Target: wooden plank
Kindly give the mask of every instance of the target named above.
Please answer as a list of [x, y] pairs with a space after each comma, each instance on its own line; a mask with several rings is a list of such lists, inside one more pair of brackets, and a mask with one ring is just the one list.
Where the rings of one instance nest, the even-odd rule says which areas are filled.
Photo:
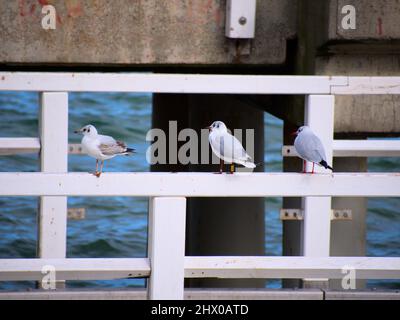
[[379, 140], [375, 139], [375, 140], [369, 139], [371, 140], [335, 140], [333, 148], [337, 151], [333, 152], [335, 156], [348, 157], [400, 157], [400, 140]]
[[[40, 127], [41, 149], [40, 160], [42, 172], [51, 173], [66, 173], [68, 170], [67, 153], [68, 141], [68, 94], [63, 92], [43, 92], [40, 97]], [[40, 207], [38, 227], [38, 256], [42, 258], [64, 258], [66, 254], [66, 232], [67, 210], [67, 198], [63, 196], [59, 197], [46, 196], [42, 196], [40, 200]]]
[[27, 138], [0, 138], [0, 155], [9, 155], [29, 153], [38, 153], [40, 150], [40, 143], [38, 138]]
[[[400, 140], [374, 140], [333, 140], [333, 156], [336, 157], [400, 157]], [[287, 157], [297, 157], [298, 155], [294, 147], [287, 145], [282, 147], [282, 156]]]
[[400, 279], [400, 258], [362, 257], [300, 257], [296, 256], [272, 257], [263, 257], [259, 256], [245, 257], [225, 257], [198, 256], [185, 258], [185, 277], [190, 278], [269, 278], [274, 279], [287, 278], [319, 278], [342, 279], [344, 275], [341, 269], [350, 266], [354, 267], [355, 273], [357, 279]]
[[184, 285], [184, 269], [186, 213], [186, 199], [182, 197], [174, 197], [166, 198], [154, 197], [149, 199], [149, 257], [151, 265], [151, 275], [148, 284], [148, 298], [154, 300], [177, 299], [183, 299]]
[[31, 172], [17, 173], [5, 172], [0, 174], [0, 196], [39, 196], [43, 195], [56, 196], [139, 196], [147, 197], [154, 196], [211, 197], [236, 197], [315, 196], [337, 196], [352, 197], [357, 196], [380, 197], [400, 197], [400, 173], [345, 173], [323, 174], [279, 173], [242, 173], [216, 175], [212, 173], [191, 172], [187, 173], [150, 172], [132, 173], [103, 173], [99, 179], [88, 172], [78, 173], [66, 173], [62, 174]]
[[[68, 171], [68, 99], [68, 94], [64, 92], [42, 92], [40, 95], [40, 109], [39, 116], [40, 142], [41, 146], [40, 153], [40, 163], [41, 171], [55, 173], [55, 172], [64, 173]], [[64, 258], [66, 255], [67, 221], [67, 197], [41, 196], [39, 201], [38, 228], [37, 256], [41, 258]], [[56, 287], [64, 287], [64, 283], [58, 282]]]
[[344, 85], [333, 85], [332, 87], [331, 94], [343, 95], [370, 94], [400, 94], [400, 77], [348, 77], [348, 85], [342, 86]]
[[150, 273], [150, 267], [149, 260], [146, 258], [70, 258], [66, 259], [0, 259], [0, 281], [41, 280], [44, 275], [42, 271], [45, 266], [53, 266], [56, 272], [56, 280], [96, 280], [115, 279], [141, 277], [147, 277]]
[[[41, 147], [39, 138], [0, 138], [0, 155], [30, 154], [40, 152]], [[84, 153], [81, 144], [68, 144], [68, 153], [71, 154], [83, 155]]]
[[347, 85], [347, 77], [311, 76], [274, 76], [252, 75], [178, 74], [125, 73], [71, 73], [31, 72], [0, 72], [0, 90], [14, 91], [48, 91], [93, 92], [143, 92], [166, 93], [215, 93], [238, 94], [330, 94], [332, 85]]
[[[302, 252], [305, 257], [328, 257], [330, 253], [331, 197], [311, 197], [302, 198], [303, 209], [304, 213], [302, 239]], [[310, 95], [306, 97], [305, 106], [305, 122], [321, 140], [325, 150], [327, 163], [332, 166], [332, 155], [334, 124], [334, 105], [335, 103], [334, 96]], [[326, 168], [315, 166], [315, 172], [320, 173], [326, 172]], [[306, 281], [326, 281], [329, 279], [303, 279]], [[307, 163], [308, 172], [311, 172], [311, 163]]]

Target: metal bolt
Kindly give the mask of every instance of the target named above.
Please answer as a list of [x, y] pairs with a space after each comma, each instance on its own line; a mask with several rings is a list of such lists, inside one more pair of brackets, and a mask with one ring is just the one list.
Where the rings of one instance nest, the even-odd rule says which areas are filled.
[[293, 215], [296, 219], [297, 216], [297, 213], [295, 212], [294, 211]]
[[287, 212], [285, 212], [285, 217], [288, 217], [289, 215], [289, 213]]
[[337, 212], [334, 213], [334, 214], [337, 219], [339, 217], [339, 213]]
[[242, 16], [242, 17], [239, 18], [239, 24], [241, 25], [245, 25], [247, 21], [247, 19], [246, 18]]
[[348, 216], [347, 212], [344, 212], [343, 215], [344, 218], [347, 218]]

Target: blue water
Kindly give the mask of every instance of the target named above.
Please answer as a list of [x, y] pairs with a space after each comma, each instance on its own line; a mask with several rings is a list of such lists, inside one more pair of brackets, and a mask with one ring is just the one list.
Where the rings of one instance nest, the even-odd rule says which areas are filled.
[[[123, 197], [69, 197], [68, 207], [86, 207], [86, 216], [84, 220], [68, 220], [67, 257], [142, 257], [146, 256], [147, 220], [147, 199]], [[69, 143], [80, 142], [80, 137], [74, 134], [74, 130], [88, 123], [95, 125], [102, 133], [114, 136], [125, 141], [137, 150], [135, 157], [118, 157], [105, 163], [105, 171], [149, 171], [149, 167], [145, 159], [145, 151], [148, 146], [145, 136], [151, 125], [151, 94], [107, 93], [71, 93], [69, 97]], [[37, 197], [1, 197], [0, 202], [0, 258], [34, 258], [36, 253], [37, 215]], [[367, 237], [367, 256], [400, 256], [400, 198], [383, 199], [368, 200]], [[38, 130], [38, 94], [31, 93], [0, 92], [0, 137], [36, 137]], [[267, 114], [265, 114], [265, 170], [271, 172], [282, 171], [281, 147], [282, 143], [282, 121]], [[282, 203], [280, 198], [267, 198], [265, 217], [266, 224], [265, 254], [278, 256], [282, 254], [282, 227], [279, 218], [279, 211]], [[0, 171], [38, 171], [38, 155], [0, 156]], [[82, 287], [86, 288], [144, 286], [144, 279], [126, 279], [109, 281], [68, 281], [68, 287]], [[68, 170], [86, 172], [94, 170], [95, 160], [86, 156], [70, 155]], [[400, 171], [400, 163], [396, 158], [374, 159], [368, 162], [370, 171]], [[0, 290], [11, 290], [34, 288], [34, 282], [0, 282]], [[400, 281], [370, 281], [367, 285], [379, 288], [400, 288]], [[267, 283], [268, 287], [275, 288], [280, 287], [281, 281], [272, 280]]]

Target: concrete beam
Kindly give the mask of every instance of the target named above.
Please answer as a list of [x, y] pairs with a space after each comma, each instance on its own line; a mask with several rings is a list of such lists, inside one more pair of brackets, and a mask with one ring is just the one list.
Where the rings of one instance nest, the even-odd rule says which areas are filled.
[[286, 57], [286, 39], [294, 37], [296, 25], [296, 4], [291, 0], [257, 0], [256, 28], [254, 41], [244, 43], [225, 37], [225, 0], [198, 1], [178, 0], [157, 0], [139, 1], [123, 0], [117, 1], [99, 0], [95, 2], [78, 0], [72, 1], [51, 1], [56, 10], [56, 29], [44, 30], [42, 26], [42, 5], [45, 1], [25, 0], [27, 1], [2, 1], [0, 16], [0, 37], [2, 44], [0, 48], [0, 63], [15, 64], [27, 64], [38, 63], [71, 65], [78, 64], [100, 64], [105, 65], [147, 64], [154, 65], [177, 64], [205, 64], [209, 65], [222, 64], [282, 64]]

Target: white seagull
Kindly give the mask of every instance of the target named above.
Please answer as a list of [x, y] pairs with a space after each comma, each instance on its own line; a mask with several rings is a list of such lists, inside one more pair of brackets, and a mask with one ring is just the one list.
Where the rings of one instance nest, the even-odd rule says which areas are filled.
[[[83, 151], [92, 157], [96, 159], [96, 170], [94, 174], [95, 176], [100, 177], [103, 167], [104, 161], [112, 158], [118, 155], [128, 155], [132, 154], [135, 150], [127, 147], [125, 143], [121, 141], [116, 141], [113, 137], [109, 136], [103, 135], [98, 134], [97, 130], [94, 126], [89, 124], [85, 126], [78, 130], [74, 131], [75, 133], [84, 134], [81, 142]], [[101, 161], [100, 171], [98, 171], [98, 162]]]
[[326, 157], [324, 148], [321, 141], [318, 136], [313, 133], [310, 127], [306, 126], [302, 126], [295, 132], [292, 134], [297, 136], [294, 142], [295, 149], [299, 155], [303, 160], [303, 173], [306, 173], [306, 160], [313, 163], [312, 173], [314, 173], [314, 164], [316, 163], [326, 169], [333, 171], [333, 168], [328, 165], [326, 161]]
[[214, 121], [211, 126], [207, 127], [210, 132], [209, 137], [209, 141], [212, 150], [217, 156], [220, 160], [220, 169], [219, 173], [223, 172], [224, 161], [231, 163], [230, 169], [230, 173], [234, 173], [234, 163], [242, 165], [248, 168], [255, 168], [256, 166], [252, 161], [251, 157], [247, 154], [242, 145], [237, 138], [228, 133], [226, 125], [221, 121]]

